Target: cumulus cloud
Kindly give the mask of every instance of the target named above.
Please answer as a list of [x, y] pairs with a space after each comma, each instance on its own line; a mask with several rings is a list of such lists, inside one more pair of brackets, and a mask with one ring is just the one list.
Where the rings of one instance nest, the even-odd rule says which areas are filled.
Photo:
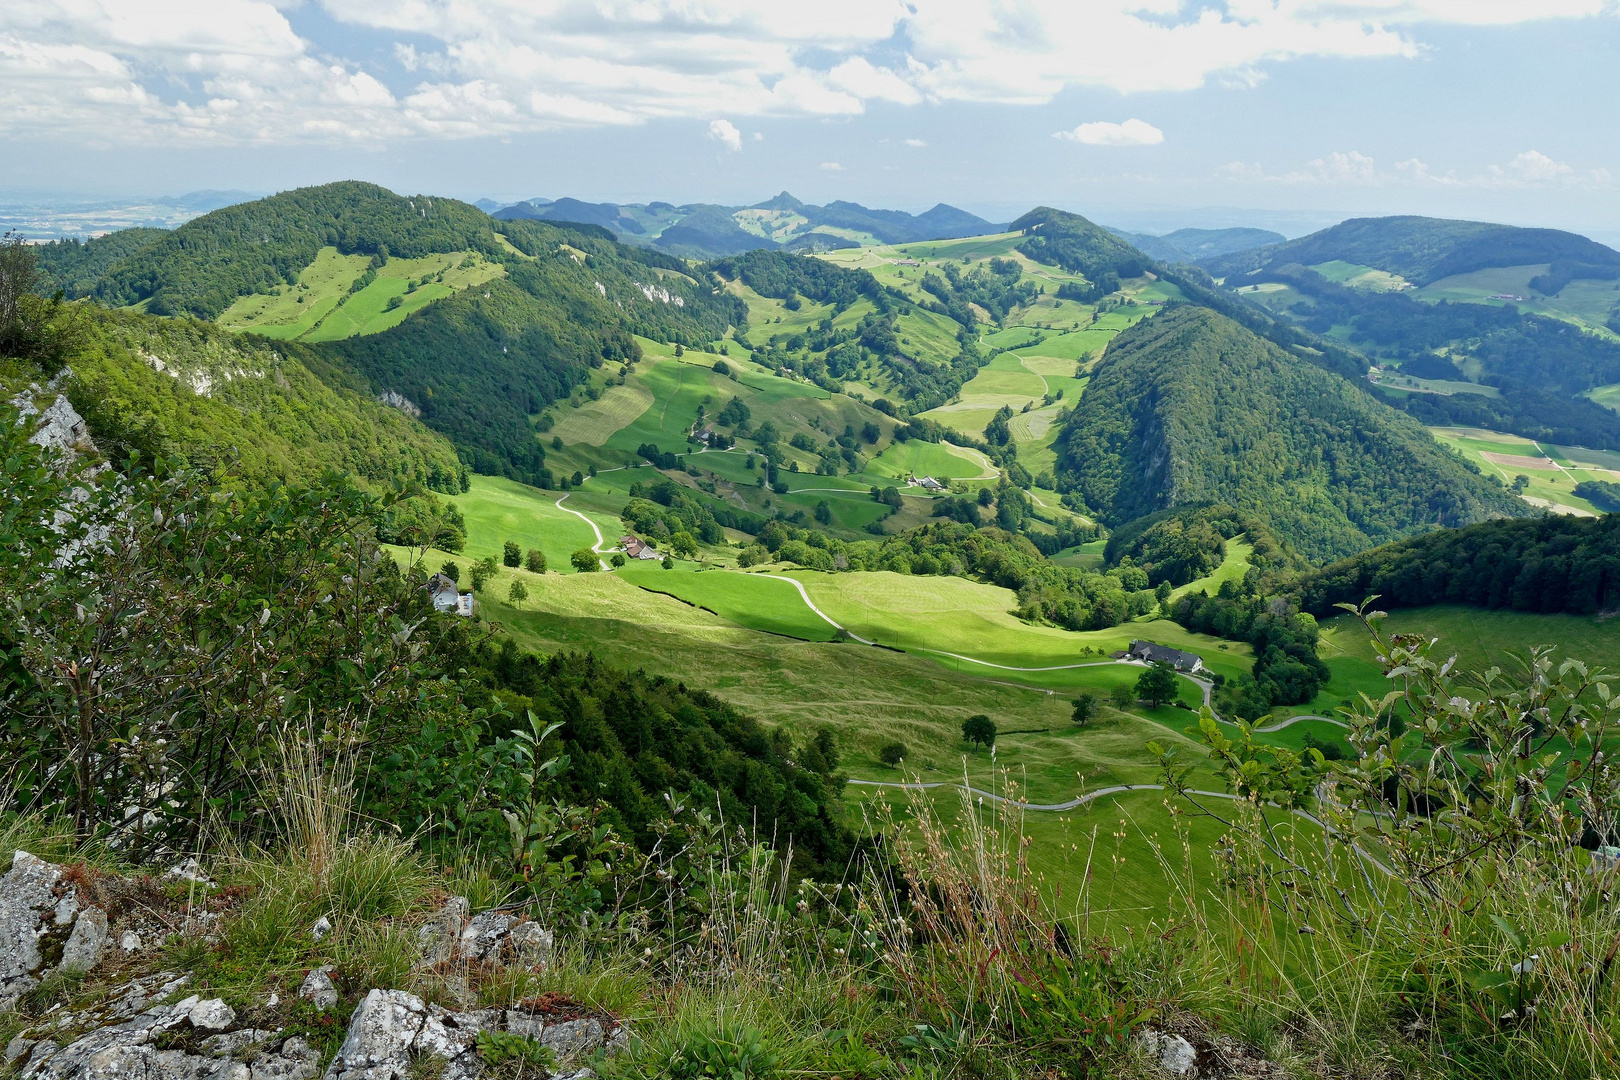
[[923, 148], [928, 145], [925, 140], [918, 138], [908, 138], [902, 141], [905, 146], [913, 148]]
[[839, 172], [845, 169], [840, 163], [832, 161], [821, 162], [819, 169], [830, 172]]
[[[1069, 87], [1100, 87], [1123, 93], [1193, 89], [1211, 82], [1251, 86], [1273, 65], [1305, 58], [1387, 58], [1419, 55], [1422, 31], [1439, 24], [1500, 24], [1615, 13], [1616, 0], [1226, 0], [1223, 5], [1164, 0], [819, 0], [814, 6], [770, 0], [166, 0], [8, 0], [0, 6], [0, 132], [163, 142], [208, 141], [386, 140], [403, 135], [498, 135], [569, 127], [636, 124], [664, 118], [856, 115], [875, 104], [904, 107], [933, 102], [1046, 103]], [[294, 29], [317, 3], [325, 19], [363, 31], [365, 60], [326, 53]], [[368, 47], [379, 34], [400, 38], [392, 53]], [[1504, 177], [1535, 174], [1536, 162], [1505, 166]]]
[[1083, 123], [1070, 130], [1055, 133], [1054, 138], [1077, 142], [1088, 145], [1107, 146], [1143, 146], [1160, 144], [1164, 141], [1163, 131], [1140, 119], [1133, 118], [1120, 123], [1102, 121]]
[[1505, 172], [1515, 178], [1528, 183], [1544, 183], [1559, 180], [1571, 174], [1573, 170], [1569, 165], [1555, 161], [1550, 157], [1536, 150], [1529, 150], [1518, 154], [1507, 164]]
[[710, 122], [708, 126], [708, 133], [710, 137], [719, 141], [731, 151], [741, 151], [741, 132], [730, 122], [723, 119], [717, 119]]

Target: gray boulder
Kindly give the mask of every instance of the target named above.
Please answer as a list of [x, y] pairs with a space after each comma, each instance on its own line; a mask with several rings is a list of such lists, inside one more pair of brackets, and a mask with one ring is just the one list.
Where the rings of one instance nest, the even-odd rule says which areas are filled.
[[87, 907], [78, 914], [69, 937], [64, 947], [59, 968], [65, 972], [83, 973], [92, 970], [100, 961], [105, 951], [108, 938], [108, 920], [104, 911], [95, 907]]
[[333, 967], [329, 964], [308, 972], [298, 992], [300, 998], [311, 1001], [317, 1008], [324, 1010], [334, 1008], [339, 1002], [340, 996], [330, 976]]

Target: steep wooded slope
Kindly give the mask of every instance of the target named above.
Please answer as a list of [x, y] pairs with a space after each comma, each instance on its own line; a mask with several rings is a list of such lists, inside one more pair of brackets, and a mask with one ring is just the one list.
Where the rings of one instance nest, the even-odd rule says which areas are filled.
[[107, 311], [86, 303], [79, 315], [84, 336], [73, 360], [68, 395], [103, 449], [118, 457], [132, 450], [200, 468], [225, 467], [249, 482], [315, 482], [328, 467], [347, 473], [372, 489], [413, 481], [450, 494], [461, 490], [465, 471], [450, 443], [397, 410], [378, 403], [363, 386], [349, 385], [310, 348], [235, 336], [203, 322]]
[[1176, 307], [1119, 335], [1096, 370], [1085, 396], [1060, 437], [1059, 469], [1104, 520], [1116, 525], [1170, 506], [1221, 501], [1269, 521], [1276, 533], [1314, 561], [1342, 556], [1436, 525], [1458, 525], [1526, 512], [1520, 503], [1439, 447], [1415, 421], [1376, 401], [1350, 382], [1284, 351], [1210, 309]]

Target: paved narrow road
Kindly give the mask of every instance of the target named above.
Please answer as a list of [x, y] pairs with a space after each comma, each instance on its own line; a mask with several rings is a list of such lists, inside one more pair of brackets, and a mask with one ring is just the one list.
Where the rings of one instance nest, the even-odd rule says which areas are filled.
[[[605, 540], [599, 528], [593, 520], [583, 513], [562, 505], [569, 498], [569, 494], [563, 494], [555, 503], [555, 507], [578, 517], [588, 525], [595, 537], [595, 542], [591, 549], [599, 555], [603, 552], [605, 545]], [[606, 559], [598, 558], [602, 570], [612, 570]]]
[[851, 639], [866, 645], [875, 645], [875, 642], [855, 634], [834, 620], [818, 607], [810, 598], [802, 583], [795, 579], [789, 577], [766, 573], [757, 576], [786, 583], [796, 588], [802, 598], [811, 611], [835, 628], [849, 635]]

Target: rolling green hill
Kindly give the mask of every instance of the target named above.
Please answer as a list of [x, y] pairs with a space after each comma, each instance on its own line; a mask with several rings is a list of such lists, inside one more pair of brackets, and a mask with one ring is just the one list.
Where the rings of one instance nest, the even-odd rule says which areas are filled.
[[1105, 521], [1116, 525], [1167, 507], [1200, 502], [1224, 502], [1266, 520], [1281, 538], [1315, 561], [1340, 556], [1438, 524], [1458, 525], [1527, 511], [1503, 489], [1473, 472], [1437, 445], [1421, 427], [1351, 384], [1273, 345], [1213, 311], [1186, 305], [1125, 330], [1112, 344], [1058, 440], [1058, 468]]
[[1562, 230], [1523, 228], [1488, 223], [1409, 216], [1352, 219], [1297, 240], [1204, 260], [1203, 265], [1216, 276], [1241, 275], [1257, 269], [1293, 264], [1314, 266], [1335, 261], [1382, 270], [1419, 286], [1487, 268], [1559, 263], [1573, 271], [1573, 278], [1605, 273], [1610, 280], [1620, 275], [1620, 253], [1588, 239]]
[[745, 307], [729, 294], [717, 295], [684, 272], [684, 264], [660, 252], [624, 247], [601, 228], [526, 221], [496, 222], [478, 209], [452, 200], [398, 196], [374, 185], [346, 182], [288, 192], [206, 214], [175, 231], [46, 248], [45, 266], [55, 280], [72, 282], [77, 293], [153, 314], [186, 314], [215, 319], [231, 330], [311, 343], [333, 385], [355, 384], [367, 397], [390, 396], [454, 442], [464, 461], [481, 471], [546, 484], [544, 451], [530, 420], [606, 359], [635, 356], [634, 334], [691, 344], [718, 339], [745, 318]]

